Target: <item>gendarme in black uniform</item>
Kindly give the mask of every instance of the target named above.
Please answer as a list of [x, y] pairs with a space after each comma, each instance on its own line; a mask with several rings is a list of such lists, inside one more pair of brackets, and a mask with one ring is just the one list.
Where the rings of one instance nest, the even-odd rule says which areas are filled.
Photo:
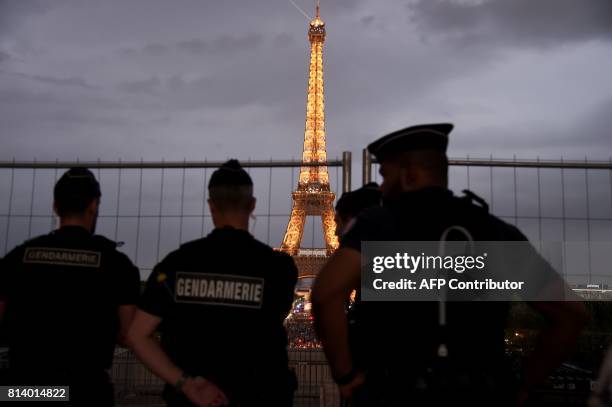
[[[385, 399], [392, 405], [402, 405], [412, 400], [417, 405], [435, 405], [436, 398], [453, 386], [473, 403], [483, 400], [509, 401], [513, 379], [504, 354], [504, 330], [510, 305], [503, 302], [448, 302], [446, 329], [439, 329], [438, 302], [357, 302], [352, 309], [355, 327], [351, 341], [354, 364], [368, 372], [363, 405], [375, 405]], [[488, 213], [487, 204], [468, 190], [465, 197], [458, 197], [446, 188], [430, 187], [385, 198], [382, 207], [370, 208], [363, 212], [341, 241], [341, 246], [361, 251], [361, 241], [439, 241], [444, 231], [451, 226], [461, 226], [471, 233], [474, 241], [527, 241], [526, 237], [517, 229]], [[425, 134], [421, 138], [418, 131], [411, 133], [406, 129], [407, 135], [400, 135], [399, 145], [393, 145], [393, 140], [381, 148], [401, 149], [418, 148], [441, 148], [440, 134]], [[452, 370], [437, 378], [437, 351], [441, 340], [447, 344], [449, 359], [446, 364]], [[380, 152], [380, 140], [368, 147], [374, 155]], [[441, 387], [441, 382], [449, 378], [454, 381]], [[440, 132], [445, 135], [449, 132], [449, 128]], [[469, 393], [475, 389], [477, 394]]]
[[[184, 244], [156, 266], [149, 279], [140, 306], [145, 312], [161, 317], [162, 347], [175, 364], [191, 376], [202, 376], [220, 387], [233, 405], [290, 405], [296, 379], [288, 372], [287, 337], [283, 322], [290, 310], [298, 272], [291, 258], [258, 241], [246, 231], [227, 227], [215, 228], [207, 237]], [[172, 387], [166, 385], [165, 398], [172, 405], [190, 405], [184, 396], [177, 394]]]
[[[449, 191], [438, 187], [403, 194], [394, 201], [385, 201], [383, 207], [366, 210], [358, 219], [355, 225], [342, 240], [341, 246], [361, 250], [361, 241], [418, 241], [439, 240], [444, 230], [451, 225], [461, 225], [471, 232], [476, 240], [525, 240], [524, 236], [513, 227], [488, 214], [482, 207], [475, 205], [468, 199], [456, 197]], [[403, 379], [422, 374], [435, 359], [442, 333], [438, 327], [438, 304], [427, 302], [396, 302], [390, 303], [360, 302], [355, 304], [352, 311], [358, 337], [351, 340], [356, 343], [354, 353], [357, 364], [371, 371], [381, 369], [401, 370]], [[505, 372], [504, 333], [508, 310], [507, 303], [493, 302], [484, 304], [447, 302], [447, 326], [445, 337], [449, 352], [457, 364], [473, 370], [480, 377], [487, 374], [490, 378]], [[388, 383], [391, 388], [395, 385]]]
[[94, 235], [81, 226], [64, 226], [52, 233], [29, 240], [8, 253], [0, 262], [0, 296], [7, 304], [5, 323], [10, 348], [9, 352], [10, 380], [11, 384], [70, 385], [70, 396], [73, 401], [84, 395], [81, 405], [112, 405], [112, 391], [107, 372], [110, 368], [119, 331], [118, 306], [137, 303], [140, 290], [140, 278], [138, 270], [126, 256], [116, 250], [116, 244], [102, 236]]

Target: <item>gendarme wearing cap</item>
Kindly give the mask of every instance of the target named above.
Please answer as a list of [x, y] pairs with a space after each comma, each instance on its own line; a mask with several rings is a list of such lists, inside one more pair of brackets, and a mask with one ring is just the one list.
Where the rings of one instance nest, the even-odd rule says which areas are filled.
[[375, 156], [379, 163], [399, 153], [407, 151], [426, 150], [433, 150], [445, 153], [448, 145], [448, 137], [454, 126], [449, 123], [440, 123], [436, 124], [426, 124], [408, 127], [391, 133], [369, 144], [367, 148], [370, 153]]
[[448, 143], [448, 136], [454, 126], [449, 123], [440, 123], [436, 124], [426, 124], [409, 127], [389, 134], [368, 145], [368, 150], [381, 165], [379, 171], [383, 177], [383, 181], [380, 187], [382, 194], [387, 198], [395, 196], [402, 191], [412, 191], [429, 187], [438, 187], [446, 189], [448, 181], [448, 160], [446, 154]]

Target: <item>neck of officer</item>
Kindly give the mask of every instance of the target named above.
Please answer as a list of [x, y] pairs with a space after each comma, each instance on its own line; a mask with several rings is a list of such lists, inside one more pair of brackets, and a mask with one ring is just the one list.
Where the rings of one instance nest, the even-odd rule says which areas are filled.
[[231, 211], [232, 212], [224, 212], [213, 214], [213, 222], [216, 228], [231, 227], [235, 229], [243, 230], [248, 231], [249, 223], [249, 216], [250, 214], [243, 211], [239, 211], [235, 212]]
[[429, 188], [439, 188], [448, 189], [448, 181], [447, 177], [434, 176], [426, 171], [415, 170], [415, 171], [405, 173], [400, 176], [399, 185], [401, 192], [411, 192]]
[[90, 233], [92, 232], [93, 226], [94, 221], [87, 216], [66, 216], [60, 218], [60, 227], [73, 226], [77, 226], [81, 227], [85, 229]]
[[448, 185], [446, 182], [438, 181], [431, 181], [427, 182], [424, 182], [419, 184], [415, 186], [414, 190], [424, 189], [429, 188], [437, 188], [448, 189]]
[[448, 184], [445, 182], [438, 182], [425, 181], [421, 182], [416, 182], [406, 183], [401, 186], [401, 192], [412, 192], [430, 188], [437, 188], [448, 189]]

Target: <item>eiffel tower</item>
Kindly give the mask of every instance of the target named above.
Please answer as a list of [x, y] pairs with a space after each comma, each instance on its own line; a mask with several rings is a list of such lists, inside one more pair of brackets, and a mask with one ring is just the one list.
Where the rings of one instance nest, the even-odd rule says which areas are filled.
[[325, 243], [324, 255], [329, 256], [338, 246], [338, 239], [335, 233], [336, 228], [333, 204], [335, 195], [330, 189], [328, 172], [325, 133], [324, 97], [323, 62], [323, 47], [325, 39], [325, 23], [321, 20], [317, 3], [315, 18], [310, 21], [308, 35], [311, 47], [307, 101], [302, 163], [307, 165], [301, 166], [297, 189], [292, 194], [292, 209], [289, 222], [280, 249], [294, 257], [299, 268], [301, 276], [316, 274], [324, 256], [308, 255], [300, 253], [305, 221], [307, 216], [321, 216]]

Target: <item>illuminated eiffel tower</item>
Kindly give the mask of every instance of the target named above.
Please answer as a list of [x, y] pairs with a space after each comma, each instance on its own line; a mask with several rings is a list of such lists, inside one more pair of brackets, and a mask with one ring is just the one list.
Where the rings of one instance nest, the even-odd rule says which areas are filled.
[[[305, 165], [301, 167], [297, 188], [292, 194], [293, 203], [290, 218], [280, 250], [286, 252], [295, 258], [299, 268], [301, 262], [297, 257], [313, 257], [307, 255], [301, 256], [300, 251], [306, 216], [321, 216], [325, 243], [325, 254], [330, 255], [338, 246], [338, 240], [335, 234], [336, 227], [333, 204], [336, 195], [330, 190], [327, 160], [325, 133], [324, 98], [323, 59], [323, 47], [325, 39], [325, 23], [320, 19], [319, 8], [317, 4], [315, 18], [310, 21], [308, 35], [311, 47], [307, 102], [302, 163], [307, 164], [322, 164], [320, 165]], [[308, 274], [315, 274], [317, 270], [311, 270]], [[299, 274], [303, 275], [305, 271], [301, 270]], [[313, 268], [314, 264], [307, 268]]]

